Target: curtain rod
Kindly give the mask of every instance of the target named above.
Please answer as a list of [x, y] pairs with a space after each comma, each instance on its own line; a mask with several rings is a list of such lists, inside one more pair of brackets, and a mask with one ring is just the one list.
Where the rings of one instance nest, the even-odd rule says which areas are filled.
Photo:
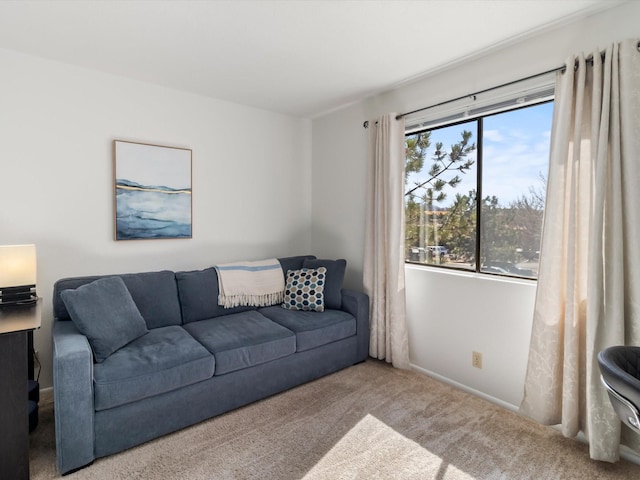
[[[485, 89], [469, 94], [458, 97], [425, 107], [420, 108], [415, 110], [399, 114], [394, 118], [397, 120], [409, 115], [433, 108], [441, 106], [460, 100], [467, 98], [471, 98], [475, 100], [475, 96], [494, 90], [535, 78], [559, 71], [564, 70], [567, 66], [562, 66], [543, 72], [539, 73], [515, 80]], [[369, 121], [365, 121], [362, 126], [366, 129], [369, 125]]]
[[[450, 103], [467, 98], [473, 98], [474, 100], [477, 95], [489, 92], [490, 91], [508, 86], [559, 71], [566, 71], [566, 65], [562, 65], [562, 66], [549, 70], [505, 83], [469, 94], [428, 106], [411, 111], [399, 114], [395, 118], [398, 120], [406, 116]], [[593, 56], [591, 55], [585, 59], [592, 64], [593, 60]], [[368, 120], [363, 123], [363, 127], [366, 129], [370, 125]], [[602, 60], [604, 60], [605, 52], [604, 50], [600, 55]], [[638, 42], [636, 46], [640, 53], [640, 42]], [[578, 65], [577, 60], [573, 68], [577, 68]]]
[[567, 66], [562, 66], [543, 72], [508, 82], [496, 86], [481, 90], [471, 94], [465, 95], [452, 99], [432, 105], [407, 112], [399, 114], [395, 117], [398, 120], [406, 116], [450, 103], [470, 97], [475, 100], [475, 96], [494, 90], [522, 82], [559, 71], [564, 70]]

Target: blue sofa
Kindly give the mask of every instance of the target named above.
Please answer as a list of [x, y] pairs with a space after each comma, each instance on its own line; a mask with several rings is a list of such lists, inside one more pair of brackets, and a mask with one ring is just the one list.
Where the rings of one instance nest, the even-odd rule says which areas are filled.
[[[369, 298], [363, 293], [341, 288], [342, 276], [330, 292], [327, 275], [326, 308], [323, 312], [295, 311], [280, 306], [223, 308], [217, 304], [218, 282], [215, 268], [180, 273], [165, 271], [103, 276], [66, 278], [56, 282], [53, 294], [54, 321], [52, 329], [55, 427], [58, 469], [63, 475], [92, 463], [94, 459], [118, 452], [363, 361], [368, 357], [369, 335]], [[95, 284], [99, 279], [121, 277], [146, 325], [145, 333], [98, 361], [87, 336], [81, 333], [65, 302], [65, 290], [77, 292], [78, 287]], [[310, 262], [323, 263], [312, 256], [299, 256], [279, 259], [284, 272], [299, 269]]]

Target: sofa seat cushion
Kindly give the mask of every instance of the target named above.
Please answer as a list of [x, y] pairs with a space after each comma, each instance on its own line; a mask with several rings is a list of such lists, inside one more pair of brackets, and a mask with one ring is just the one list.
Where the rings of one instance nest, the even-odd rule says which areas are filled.
[[216, 357], [215, 375], [220, 375], [274, 360], [295, 353], [296, 349], [296, 338], [293, 332], [273, 322], [256, 311], [253, 310], [186, 324], [184, 328]]
[[94, 366], [95, 410], [104, 410], [183, 387], [212, 377], [215, 369], [215, 360], [208, 350], [193, 338], [180, 326], [168, 326], [154, 329], [115, 352], [103, 362]]
[[331, 310], [327, 309], [322, 312], [308, 311], [296, 311], [284, 309], [279, 306], [259, 308], [259, 312], [268, 318], [296, 333], [296, 343], [298, 352], [304, 351], [355, 335], [356, 331], [356, 319], [350, 314], [340, 310]]

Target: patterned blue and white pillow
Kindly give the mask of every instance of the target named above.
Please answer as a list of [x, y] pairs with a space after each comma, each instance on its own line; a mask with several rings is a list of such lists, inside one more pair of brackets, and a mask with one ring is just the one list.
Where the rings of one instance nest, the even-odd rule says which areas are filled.
[[324, 312], [324, 289], [327, 271], [326, 267], [320, 267], [315, 269], [307, 268], [303, 268], [299, 270], [288, 270], [287, 277], [282, 307], [287, 309], [294, 310]]

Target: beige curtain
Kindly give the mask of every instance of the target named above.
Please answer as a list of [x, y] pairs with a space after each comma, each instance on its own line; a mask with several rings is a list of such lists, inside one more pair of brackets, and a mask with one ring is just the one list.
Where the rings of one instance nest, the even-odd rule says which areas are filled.
[[387, 114], [374, 121], [369, 122], [369, 145], [367, 175], [367, 205], [363, 277], [364, 289], [370, 300], [370, 356], [384, 360], [398, 368], [409, 368], [409, 363], [405, 295], [404, 268], [404, 171], [405, 157], [404, 120], [396, 120], [395, 114]]
[[601, 384], [596, 357], [600, 350], [614, 344], [640, 344], [640, 55], [636, 38], [606, 48], [603, 61], [598, 51], [592, 53], [593, 65], [582, 55], [568, 58], [566, 72], [558, 73], [551, 143], [551, 152], [537, 293], [522, 412], [544, 424], [560, 424], [564, 436], [576, 436], [581, 430], [589, 441], [591, 459], [614, 461], [618, 459], [621, 433], [625, 444], [637, 439], [631, 432], [623, 431]]

